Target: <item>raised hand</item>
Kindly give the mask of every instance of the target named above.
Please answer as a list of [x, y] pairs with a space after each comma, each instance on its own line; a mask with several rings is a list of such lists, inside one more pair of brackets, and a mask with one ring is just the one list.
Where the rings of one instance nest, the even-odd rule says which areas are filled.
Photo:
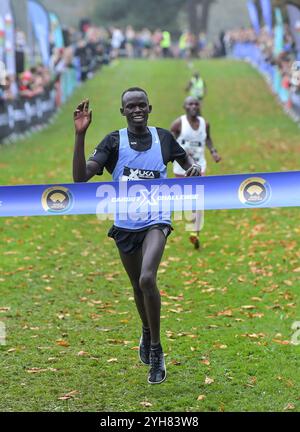
[[92, 120], [92, 111], [89, 111], [89, 101], [90, 100], [86, 99], [79, 104], [74, 112], [74, 120], [75, 130], [77, 134], [84, 134], [88, 128]]

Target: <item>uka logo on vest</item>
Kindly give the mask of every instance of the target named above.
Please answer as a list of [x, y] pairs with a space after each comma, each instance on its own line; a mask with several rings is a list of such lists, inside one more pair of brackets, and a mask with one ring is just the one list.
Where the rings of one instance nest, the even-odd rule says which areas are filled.
[[124, 167], [123, 175], [122, 177], [122, 181], [133, 181], [145, 179], [155, 179], [160, 177], [160, 171], [141, 169], [136, 169], [132, 168]]
[[113, 185], [109, 184], [100, 185], [97, 189], [96, 196], [99, 200], [96, 213], [99, 220], [114, 220], [114, 216], [118, 214], [119, 220], [144, 221], [154, 220], [156, 221], [165, 220], [166, 216], [170, 217], [170, 213], [174, 211], [174, 220], [185, 220], [190, 223], [195, 216], [191, 215], [191, 211], [200, 210], [204, 210], [204, 186], [197, 184], [186, 184], [182, 181], [175, 182], [170, 186], [157, 181], [148, 180], [145, 182], [141, 181], [137, 182], [120, 181]]

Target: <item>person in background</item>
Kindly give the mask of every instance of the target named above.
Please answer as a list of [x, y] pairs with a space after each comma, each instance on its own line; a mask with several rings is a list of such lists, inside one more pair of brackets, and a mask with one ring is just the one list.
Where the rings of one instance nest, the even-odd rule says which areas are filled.
[[164, 58], [171, 57], [171, 36], [169, 32], [167, 31], [163, 31], [162, 34], [162, 39], [160, 43], [160, 45], [162, 49], [162, 55]]
[[[202, 117], [200, 111], [201, 107], [198, 98], [190, 96], [185, 99], [183, 107], [185, 111], [185, 114], [175, 120], [171, 126], [171, 132], [176, 140], [201, 168], [201, 175], [204, 176], [206, 169], [206, 162], [205, 151], [206, 145], [209, 150], [215, 162], [220, 162], [221, 158], [218, 154], [217, 150], [214, 148], [211, 136], [210, 124]], [[190, 241], [194, 246], [195, 249], [200, 249], [200, 243], [199, 236], [202, 220], [202, 212], [197, 210], [194, 214], [194, 228], [190, 235]], [[185, 172], [175, 160], [173, 166], [173, 172], [175, 176], [179, 178], [185, 176]]]
[[21, 97], [28, 98], [32, 98], [36, 95], [33, 89], [33, 77], [31, 72], [29, 71], [25, 71], [20, 75], [19, 82], [19, 94]]
[[15, 75], [6, 75], [5, 80], [5, 85], [4, 92], [3, 96], [5, 100], [13, 101], [14, 100], [18, 97], [18, 84], [17, 86]]
[[181, 35], [178, 42], [179, 53], [179, 57], [185, 59], [187, 56], [188, 37], [188, 32], [186, 31], [184, 31]]
[[207, 92], [207, 88], [205, 83], [203, 79], [197, 71], [192, 77], [188, 83], [185, 90], [194, 98], [199, 99], [197, 100], [202, 101], [205, 96]]
[[158, 58], [161, 57], [162, 47], [161, 49], [162, 33], [160, 29], [156, 29], [153, 34], [152, 36], [153, 52], [154, 57]]

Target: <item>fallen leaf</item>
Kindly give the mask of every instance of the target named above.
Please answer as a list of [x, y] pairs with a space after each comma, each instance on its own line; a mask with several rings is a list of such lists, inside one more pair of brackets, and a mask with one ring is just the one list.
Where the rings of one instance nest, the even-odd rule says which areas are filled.
[[225, 407], [224, 403], [221, 403], [220, 406], [219, 411], [224, 412], [225, 411]]
[[204, 395], [199, 395], [197, 399], [198, 401], [202, 401], [207, 397]]
[[205, 384], [207, 385], [211, 385], [214, 381], [214, 379], [209, 377], [206, 377], [204, 383]]
[[171, 361], [171, 364], [176, 366], [181, 365], [181, 362], [174, 359], [174, 360]]
[[60, 346], [67, 347], [71, 346], [70, 345], [68, 341], [64, 340], [63, 340], [59, 339], [61, 340], [56, 340], [56, 344]]
[[295, 405], [292, 403], [288, 403], [284, 408], [284, 410], [294, 410], [295, 409]]
[[184, 311], [183, 310], [180, 306], [179, 308], [175, 309], [170, 309], [167, 311], [178, 314]]
[[254, 387], [252, 386], [256, 385], [257, 381], [257, 378], [254, 376], [250, 377], [249, 378], [248, 382], [248, 386]]
[[262, 298], [258, 297], [251, 297], [251, 300], [261, 302], [262, 300]]
[[233, 314], [231, 309], [226, 309], [228, 310], [221, 311], [217, 313], [217, 316], [223, 316], [232, 317]]
[[286, 381], [286, 383], [287, 387], [294, 387], [294, 382], [293, 381], [289, 379], [289, 380]]
[[106, 339], [107, 342], [111, 344], [117, 344], [115, 345], [119, 344], [123, 344], [124, 342], [123, 340], [111, 339]]
[[214, 347], [220, 349], [226, 349], [227, 347], [227, 345], [219, 343], [214, 344]]
[[150, 407], [153, 405], [149, 402], [147, 401], [143, 401], [139, 403], [141, 404], [139, 405], [142, 405], [144, 407]]
[[34, 373], [40, 373], [49, 371], [52, 372], [57, 372], [58, 370], [59, 369], [52, 368], [48, 368], [44, 369], [35, 367], [33, 368], [27, 369], [26, 372], [29, 373], [33, 374]]
[[201, 293], [211, 293], [215, 291], [215, 288], [209, 288], [207, 289], [203, 289], [202, 288]]
[[251, 318], [262, 318], [264, 315], [264, 313], [248, 313], [248, 317]]
[[76, 354], [79, 356], [85, 356], [89, 355], [89, 353], [84, 351], [80, 351]]
[[264, 338], [265, 336], [265, 334], [263, 333], [257, 333], [259, 334], [254, 333], [250, 334], [246, 333], [247, 334], [243, 334], [240, 336], [247, 337], [248, 337], [252, 339]]
[[289, 345], [290, 343], [290, 341], [286, 340], [272, 339], [273, 342], [283, 345]]
[[170, 256], [168, 259], [168, 261], [179, 262], [180, 260], [180, 258], [178, 257], [174, 257]]
[[75, 395], [79, 394], [79, 391], [78, 390], [74, 390], [58, 398], [60, 400], [67, 400], [71, 399], [75, 397]]
[[237, 280], [240, 282], [245, 282], [246, 281], [246, 277], [244, 276], [239, 276]]

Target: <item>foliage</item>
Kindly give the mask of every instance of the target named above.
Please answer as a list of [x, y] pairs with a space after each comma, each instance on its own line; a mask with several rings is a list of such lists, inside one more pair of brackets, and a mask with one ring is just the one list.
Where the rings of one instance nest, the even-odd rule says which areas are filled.
[[146, 0], [140, 0], [137, 2], [133, 2], [130, 0], [104, 0], [98, 4], [95, 14], [101, 24], [107, 26], [113, 24], [123, 26], [130, 24], [135, 28], [140, 29], [144, 27], [154, 30], [157, 28], [166, 28], [172, 30], [178, 30], [177, 22], [177, 18], [180, 8], [184, 5], [185, 1], [181, 0], [153, 0], [150, 2]]
[[111, 25], [111, 24], [123, 26], [130, 24], [134, 27], [139, 29], [146, 27], [152, 30], [159, 28], [166, 29], [173, 32], [178, 33], [178, 19], [180, 12], [184, 11], [187, 15], [189, 24], [189, 29], [196, 34], [201, 30], [206, 32], [210, 7], [216, 0], [153, 0], [150, 2], [146, 0], [139, 0], [137, 3], [130, 0], [104, 0], [96, 7], [96, 15], [100, 23], [106, 25]]

